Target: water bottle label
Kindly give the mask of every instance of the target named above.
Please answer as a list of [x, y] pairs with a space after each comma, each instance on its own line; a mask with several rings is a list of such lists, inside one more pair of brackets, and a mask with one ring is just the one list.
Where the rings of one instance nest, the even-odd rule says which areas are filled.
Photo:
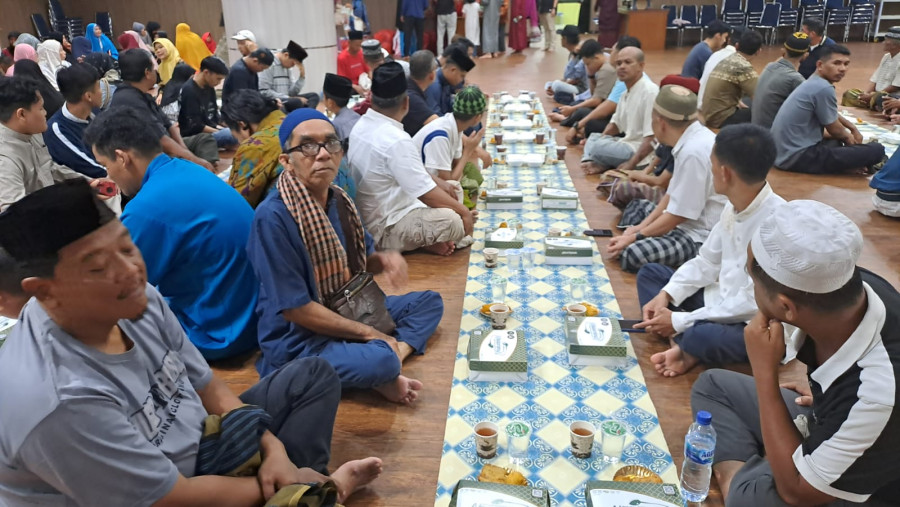
[[685, 456], [695, 463], [703, 465], [711, 464], [714, 456], [714, 449], [700, 449], [695, 447], [688, 442], [685, 442]]

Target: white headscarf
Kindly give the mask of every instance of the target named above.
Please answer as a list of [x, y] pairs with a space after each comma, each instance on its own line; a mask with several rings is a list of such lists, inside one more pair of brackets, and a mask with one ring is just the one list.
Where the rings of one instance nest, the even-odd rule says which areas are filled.
[[37, 49], [38, 63], [43, 74], [46, 78], [57, 91], [59, 90], [56, 77], [58, 70], [68, 66], [68, 62], [66, 62], [62, 59], [60, 54], [62, 47], [58, 41], [51, 39], [40, 43]]

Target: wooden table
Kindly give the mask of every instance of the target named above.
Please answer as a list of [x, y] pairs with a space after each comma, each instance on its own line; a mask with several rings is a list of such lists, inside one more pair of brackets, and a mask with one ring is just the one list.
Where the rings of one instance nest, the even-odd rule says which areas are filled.
[[628, 35], [638, 38], [641, 42], [643, 51], [652, 50], [661, 50], [665, 49], [666, 36], [666, 24], [668, 11], [661, 9], [640, 9], [638, 10], [629, 10], [627, 14], [623, 14], [620, 29], [620, 34]]

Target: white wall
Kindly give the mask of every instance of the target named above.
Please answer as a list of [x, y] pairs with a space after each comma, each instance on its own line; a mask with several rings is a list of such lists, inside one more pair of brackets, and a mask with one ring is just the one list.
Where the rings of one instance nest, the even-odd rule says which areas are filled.
[[310, 55], [304, 62], [306, 70], [306, 83], [303, 92], [321, 92], [325, 73], [336, 73], [337, 35], [334, 20], [334, 0], [221, 0], [223, 11], [230, 59], [233, 63], [240, 55], [237, 50], [236, 41], [230, 39], [231, 35], [242, 29], [252, 30], [257, 39], [257, 43], [274, 51], [284, 48], [289, 40], [293, 40], [305, 48]]

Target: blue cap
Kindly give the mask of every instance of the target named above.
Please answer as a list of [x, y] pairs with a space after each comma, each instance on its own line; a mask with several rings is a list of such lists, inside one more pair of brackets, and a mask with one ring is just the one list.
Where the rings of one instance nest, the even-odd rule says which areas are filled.
[[311, 108], [301, 108], [293, 111], [285, 117], [279, 129], [279, 140], [282, 148], [284, 148], [285, 144], [289, 139], [294, 129], [303, 122], [310, 120], [323, 120], [332, 123], [323, 113]]
[[706, 411], [699, 411], [696, 416], [696, 422], [701, 425], [711, 425], [712, 416], [710, 412]]

